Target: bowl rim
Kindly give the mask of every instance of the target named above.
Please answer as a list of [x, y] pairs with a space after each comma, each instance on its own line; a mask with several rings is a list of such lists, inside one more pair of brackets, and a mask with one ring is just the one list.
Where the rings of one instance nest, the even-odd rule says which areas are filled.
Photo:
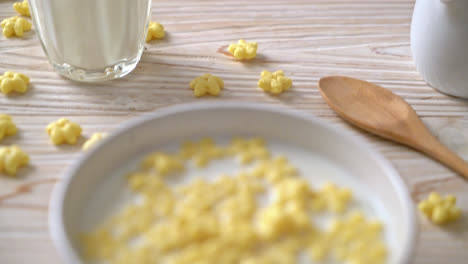
[[121, 135], [137, 126], [165, 117], [184, 112], [198, 110], [221, 109], [243, 109], [256, 110], [266, 112], [273, 114], [281, 114], [289, 117], [303, 120], [305, 122], [314, 123], [327, 129], [332, 130], [348, 140], [359, 144], [361, 150], [365, 151], [373, 156], [377, 164], [386, 172], [386, 176], [395, 187], [396, 194], [402, 199], [404, 209], [409, 217], [409, 234], [404, 246], [401, 263], [410, 263], [413, 257], [417, 239], [418, 228], [416, 220], [415, 206], [407, 186], [405, 182], [398, 172], [388, 160], [379, 152], [371, 147], [370, 143], [361, 136], [357, 135], [346, 129], [339, 129], [337, 125], [329, 123], [324, 120], [309, 113], [283, 105], [279, 106], [271, 103], [258, 103], [235, 101], [230, 101], [206, 102], [201, 102], [183, 103], [162, 107], [149, 114], [145, 114], [125, 122], [111, 134], [102, 140], [100, 144], [84, 153], [68, 168], [64, 171], [62, 179], [53, 188], [49, 204], [48, 220], [49, 232], [53, 243], [60, 258], [67, 263], [82, 263], [81, 259], [71, 245], [70, 239], [65, 231], [63, 218], [64, 200], [78, 169], [86, 163], [90, 156], [104, 145], [109, 144]]

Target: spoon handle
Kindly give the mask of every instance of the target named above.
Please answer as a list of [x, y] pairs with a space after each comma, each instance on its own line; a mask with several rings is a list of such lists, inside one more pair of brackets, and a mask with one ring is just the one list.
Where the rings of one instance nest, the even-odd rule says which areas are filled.
[[424, 140], [418, 141], [420, 142], [412, 147], [414, 147], [422, 152], [439, 161], [448, 167], [452, 169], [468, 180], [468, 163], [461, 158], [456, 154], [441, 143], [430, 133]]

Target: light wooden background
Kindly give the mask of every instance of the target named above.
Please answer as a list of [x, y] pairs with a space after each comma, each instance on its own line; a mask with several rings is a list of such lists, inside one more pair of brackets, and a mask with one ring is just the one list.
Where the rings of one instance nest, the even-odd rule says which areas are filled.
[[[411, 57], [409, 42], [410, 22], [414, 0], [281, 0], [259, 1], [244, 0], [228, 1], [159, 0], [153, 2], [153, 19], [160, 21], [167, 29], [167, 39], [148, 43], [141, 62], [133, 73], [121, 80], [92, 85], [75, 83], [64, 79], [55, 74], [45, 58], [35, 33], [31, 32], [23, 39], [0, 39], [0, 71], [13, 70], [30, 75], [32, 82], [31, 89], [26, 95], [6, 97], [0, 94], [0, 113], [12, 114], [20, 130], [19, 135], [0, 142], [1, 145], [18, 144], [31, 155], [31, 165], [15, 179], [0, 176], [0, 264], [30, 263], [60, 263], [48, 236], [47, 217], [48, 203], [50, 192], [66, 167], [82, 154], [77, 147], [55, 147], [50, 144], [44, 129], [49, 122], [65, 115], [83, 126], [85, 137], [96, 131], [112, 131], [129, 119], [152, 112], [163, 106], [201, 100], [238, 100], [286, 105], [319, 117], [364, 137], [393, 163], [409, 186], [414, 200], [418, 201], [433, 190], [456, 195], [466, 216], [456, 224], [445, 228], [436, 227], [423, 218], [419, 217], [420, 234], [414, 264], [468, 263], [468, 183], [441, 165], [408, 148], [379, 139], [344, 124], [324, 102], [317, 91], [317, 82], [320, 77], [333, 74], [347, 75], [375, 82], [399, 94], [409, 102], [435, 134], [461, 155], [468, 159], [468, 101], [445, 96], [427, 86], [415, 70]], [[294, 89], [278, 97], [267, 96], [255, 87], [259, 74], [263, 69], [274, 70], [283, 69], [294, 81]], [[195, 99], [187, 85], [193, 77], [208, 71], [225, 79], [226, 87], [220, 98]], [[259, 55], [254, 62], [240, 63], [232, 60], [220, 51], [240, 38], [259, 42]], [[12, 2], [0, 0], [0, 19], [13, 15]]]

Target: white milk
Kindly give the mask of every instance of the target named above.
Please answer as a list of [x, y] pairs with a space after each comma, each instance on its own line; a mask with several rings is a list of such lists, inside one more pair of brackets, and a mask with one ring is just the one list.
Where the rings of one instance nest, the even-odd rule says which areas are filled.
[[56, 67], [66, 65], [86, 71], [101, 71], [120, 63], [124, 63], [134, 61], [138, 61], [144, 46], [151, 0], [29, 0], [31, 7], [35, 27], [50, 62]]

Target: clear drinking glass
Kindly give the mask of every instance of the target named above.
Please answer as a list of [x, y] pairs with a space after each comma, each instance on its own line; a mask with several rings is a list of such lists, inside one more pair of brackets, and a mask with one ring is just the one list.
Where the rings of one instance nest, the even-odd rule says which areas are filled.
[[143, 52], [150, 15], [151, 0], [29, 0], [33, 23], [42, 45], [43, 50], [56, 71], [60, 74], [73, 80], [87, 82], [108, 80], [121, 77], [131, 72], [137, 65]]

